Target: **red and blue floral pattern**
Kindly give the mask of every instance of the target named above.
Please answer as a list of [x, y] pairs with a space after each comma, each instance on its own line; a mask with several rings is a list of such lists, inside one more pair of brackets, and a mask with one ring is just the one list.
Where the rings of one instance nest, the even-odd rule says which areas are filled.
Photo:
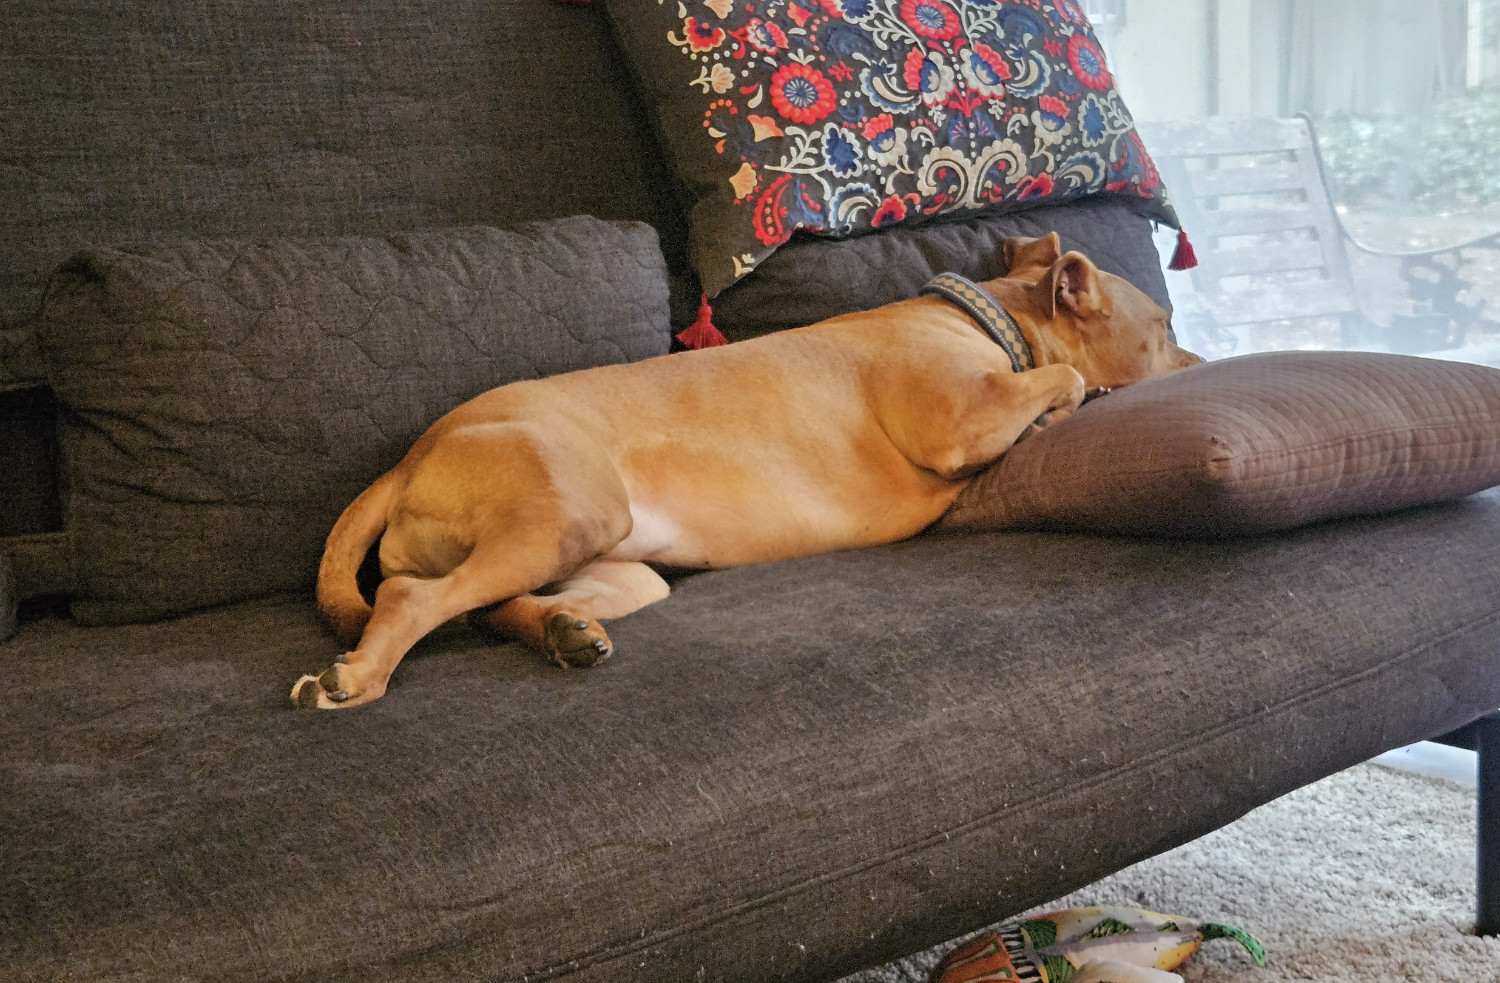
[[969, 210], [1008, 210], [1041, 200], [1110, 193], [1136, 198], [1146, 214], [1176, 224], [1155, 168], [1141, 144], [1089, 23], [1076, 0], [658, 0], [667, 42], [693, 63], [686, 85], [701, 113], [694, 146], [675, 148], [679, 158], [706, 159], [708, 195], [694, 212], [694, 260], [710, 295], [744, 275], [798, 230], [837, 236]]

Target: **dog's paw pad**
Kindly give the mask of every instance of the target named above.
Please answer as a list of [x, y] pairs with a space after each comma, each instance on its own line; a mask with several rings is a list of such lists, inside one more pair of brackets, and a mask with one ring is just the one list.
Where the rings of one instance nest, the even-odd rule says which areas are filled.
[[[294, 706], [303, 709], [332, 709], [367, 701], [380, 694], [361, 691], [356, 692], [345, 672], [348, 664], [347, 658], [340, 658], [337, 663], [318, 675], [307, 674], [298, 679], [291, 690], [290, 697]], [[357, 697], [363, 694], [364, 698], [351, 700], [352, 696]]]
[[577, 667], [589, 667], [608, 658], [613, 654], [612, 644], [602, 627], [564, 612], [553, 615], [547, 622], [544, 643], [547, 652], [559, 665]]
[[291, 693], [292, 704], [301, 709], [317, 709], [320, 692], [316, 677], [309, 675], [303, 675], [294, 686]]

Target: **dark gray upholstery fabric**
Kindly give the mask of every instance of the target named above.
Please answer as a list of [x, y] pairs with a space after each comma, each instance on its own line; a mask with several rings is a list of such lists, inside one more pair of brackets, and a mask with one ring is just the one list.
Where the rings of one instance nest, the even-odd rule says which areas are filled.
[[17, 616], [19, 597], [9, 556], [0, 550], [0, 644], [6, 641], [14, 634], [17, 624]]
[[61, 512], [57, 497], [56, 407], [52, 394], [43, 387], [0, 393], [0, 459], [0, 538], [44, 532], [60, 528]]
[[0, 12], [0, 200], [7, 204], [0, 225], [0, 383], [41, 376], [42, 366], [26, 324], [34, 313], [47, 271], [78, 249], [161, 236], [245, 237], [373, 234], [449, 225], [501, 225], [573, 214], [650, 221], [662, 230], [673, 227], [676, 213], [659, 193], [658, 160], [636, 119], [627, 79], [601, 12], [590, 6], [519, 0], [304, 0], [292, 5], [248, 0], [9, 0]]
[[53, 383], [63, 406], [67, 525], [75, 544], [79, 596], [73, 612], [87, 624], [149, 619], [197, 607], [311, 584], [324, 540], [338, 514], [368, 483], [396, 462], [439, 415], [481, 392], [510, 381], [664, 354], [670, 344], [665, 266], [650, 226], [574, 217], [507, 232], [480, 227], [366, 238], [184, 241], [136, 251], [100, 249], [76, 255], [52, 280], [39, 328]]
[[[44, 378], [32, 322], [48, 272], [79, 249], [159, 237], [359, 235], [478, 223], [497, 225], [574, 214], [649, 221], [658, 229], [669, 265], [674, 325], [685, 328], [697, 312], [698, 286], [686, 263], [685, 222], [670, 193], [671, 179], [599, 5], [560, 4], [546, 0], [358, 0], [309, 0], [291, 6], [236, 0], [125, 0], [107, 5], [82, 0], [14, 0], [0, 7], [0, 198], [7, 206], [0, 218], [0, 391]], [[56, 528], [51, 474], [0, 469], [0, 500], [25, 533]], [[849, 309], [845, 302], [797, 305], [771, 319], [786, 327], [810, 323], [818, 310]], [[50, 436], [52, 423], [27, 417], [23, 432], [28, 443]], [[730, 319], [736, 337], [767, 329], [739, 313]], [[841, 289], [838, 277], [814, 274], [809, 266], [808, 282]], [[894, 272], [876, 267], [868, 276], [882, 281]], [[768, 294], [782, 294], [788, 281], [779, 279]]]
[[[683, 224], [666, 191], [667, 175], [632, 97], [632, 87], [600, 8], [538, 0], [300, 0], [295, 5], [241, 0], [8, 0], [0, 6], [0, 326], [0, 393], [45, 377], [32, 323], [48, 272], [79, 249], [165, 237], [346, 236], [474, 224], [501, 225], [578, 214], [652, 222], [671, 256], [682, 256]], [[27, 534], [57, 528], [52, 476], [33, 459], [24, 470], [0, 469], [0, 509]], [[29, 407], [49, 409], [44, 421], [28, 413], [16, 438], [30, 444], [51, 439], [53, 424], [47, 399], [33, 392]], [[674, 308], [682, 325], [690, 321], [698, 297], [695, 279], [673, 275]]]
[[405, 660], [384, 700], [350, 712], [292, 711], [286, 693], [300, 672], [324, 668], [339, 648], [317, 628], [310, 599], [253, 602], [156, 626], [93, 629], [34, 623], [0, 651], [8, 677], [0, 701], [0, 978], [27, 983], [65, 979], [331, 983], [491, 981], [822, 981], [978, 927], [1206, 832], [1270, 798], [1395, 745], [1438, 734], [1500, 703], [1500, 492], [1457, 503], [1256, 539], [1188, 544], [1041, 534], [933, 535], [893, 546], [692, 576], [667, 600], [611, 625], [620, 654], [593, 670], [562, 671], [520, 647], [488, 645], [461, 627], [445, 628]]
[[1149, 222], [1122, 202], [1099, 198], [1061, 206], [1043, 206], [1010, 215], [978, 217], [965, 221], [917, 227], [896, 227], [848, 239], [796, 238], [766, 259], [755, 272], [720, 294], [714, 301], [714, 321], [732, 341], [804, 325], [849, 312], [868, 309], [914, 296], [936, 273], [953, 272], [978, 281], [1004, 275], [1004, 239], [1058, 232], [1064, 249], [1083, 250], [1101, 269], [1126, 278], [1168, 311], [1171, 306]]

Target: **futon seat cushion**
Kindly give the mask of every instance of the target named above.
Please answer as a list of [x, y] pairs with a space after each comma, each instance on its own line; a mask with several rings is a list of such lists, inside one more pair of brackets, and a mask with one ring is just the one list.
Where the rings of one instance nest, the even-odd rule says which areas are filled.
[[1187, 543], [1035, 533], [930, 535], [896, 545], [691, 576], [665, 601], [611, 624], [619, 655], [591, 671], [562, 671], [520, 646], [494, 645], [458, 626], [440, 630], [401, 665], [384, 700], [349, 712], [293, 711], [286, 696], [293, 679], [337, 654], [305, 598], [255, 601], [158, 625], [100, 629], [34, 622], [0, 651], [8, 676], [0, 701], [0, 978], [443, 983], [461, 979], [825, 981], [1021, 911], [1226, 822], [1274, 796], [1391, 747], [1453, 728], [1500, 702], [1500, 493], [1488, 492], [1461, 502], [1257, 539]]

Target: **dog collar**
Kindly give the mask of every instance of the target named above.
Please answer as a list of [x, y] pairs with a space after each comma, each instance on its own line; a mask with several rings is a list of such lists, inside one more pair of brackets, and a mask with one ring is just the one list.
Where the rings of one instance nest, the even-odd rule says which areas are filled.
[[955, 304], [967, 313], [1007, 354], [1015, 372], [1019, 373], [1035, 367], [1033, 351], [1013, 317], [984, 290], [972, 281], [955, 273], [945, 272], [935, 277], [921, 288], [920, 295], [935, 294]]

